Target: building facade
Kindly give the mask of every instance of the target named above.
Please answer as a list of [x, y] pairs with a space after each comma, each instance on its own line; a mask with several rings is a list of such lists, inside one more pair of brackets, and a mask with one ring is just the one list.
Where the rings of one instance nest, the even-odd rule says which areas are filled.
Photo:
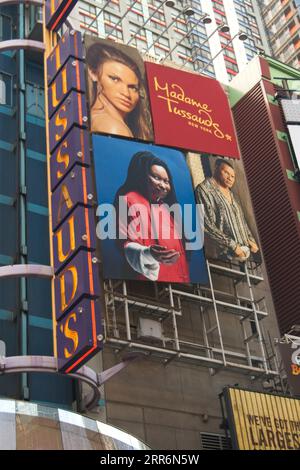
[[300, 2], [291, 0], [289, 1], [271, 0], [269, 1], [261, 1], [260, 4], [261, 14], [265, 24], [266, 29], [268, 33], [271, 50], [274, 57], [284, 63], [298, 69], [300, 65]]
[[[96, 2], [92, 0], [81, 0], [70, 16], [75, 29], [122, 42], [137, 47], [140, 52], [149, 54], [162, 62], [171, 61], [190, 70], [209, 75], [224, 83], [229, 81], [262, 49], [270, 53], [268, 42], [256, 0], [251, 1], [229, 0], [204, 1], [196, 0], [186, 3], [194, 12], [190, 15], [184, 13], [185, 2], [138, 1], [114, 0], [110, 2]], [[208, 14], [207, 18], [201, 20], [204, 14]]]
[[[32, 264], [49, 265], [49, 233], [47, 183], [43, 54], [35, 51], [15, 51], [11, 49], [0, 53], [0, 96], [1, 187], [0, 191], [1, 197], [0, 211], [1, 223], [0, 261], [2, 266], [17, 264]], [[0, 296], [1, 339], [6, 344], [6, 356], [31, 355], [53, 355], [51, 299], [50, 280], [38, 278], [24, 279], [8, 279], [1, 279]], [[22, 399], [47, 402], [64, 406], [71, 407], [75, 397], [72, 382], [61, 377], [50, 378], [29, 374], [1, 376], [1, 395]], [[41, 11], [34, 7], [27, 8], [22, 4], [19, 6], [0, 7], [0, 34], [2, 43], [14, 39], [33, 39], [42, 42], [42, 20]]]
[[[288, 124], [284, 116], [282, 100], [295, 101], [297, 110], [299, 92], [288, 91], [300, 89], [300, 76], [298, 71], [278, 61], [267, 58], [257, 58], [251, 65], [247, 75], [241, 74], [233, 83], [235, 90], [239, 90], [233, 110], [254, 208], [260, 234], [274, 302], [280, 328], [281, 334], [287, 334], [294, 325], [299, 325], [299, 315], [297, 307], [298, 285], [299, 277], [296, 273], [298, 262], [294, 249], [299, 244], [299, 162], [299, 148], [293, 145], [288, 129]], [[244, 125], [249, 115], [255, 116], [250, 126]], [[299, 132], [298, 116], [295, 116], [296, 131]]]

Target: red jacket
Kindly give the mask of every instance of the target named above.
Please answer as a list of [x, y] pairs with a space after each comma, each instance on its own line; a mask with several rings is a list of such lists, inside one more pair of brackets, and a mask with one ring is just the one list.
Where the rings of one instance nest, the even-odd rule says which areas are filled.
[[[166, 247], [168, 249], [173, 249], [179, 252], [180, 256], [176, 263], [172, 264], [164, 264], [160, 263], [159, 275], [157, 281], [170, 282], [186, 283], [190, 282], [189, 269], [183, 244], [175, 225], [173, 218], [164, 204], [151, 204], [145, 197], [138, 193], [133, 191], [124, 195], [127, 201], [127, 214], [131, 209], [131, 214], [127, 216], [128, 223], [127, 226], [120, 220], [119, 232], [122, 234], [124, 241], [123, 247], [130, 242], [135, 242], [144, 246], [159, 245]], [[139, 273], [139, 279], [146, 279], [146, 277]], [[136, 207], [137, 204], [142, 207]]]

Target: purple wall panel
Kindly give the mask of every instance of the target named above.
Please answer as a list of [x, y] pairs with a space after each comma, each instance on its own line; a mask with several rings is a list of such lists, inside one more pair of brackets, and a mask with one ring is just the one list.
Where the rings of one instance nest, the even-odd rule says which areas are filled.
[[99, 267], [98, 263], [92, 263], [92, 254], [85, 251], [80, 251], [65, 267], [55, 278], [55, 293], [56, 315], [57, 320], [61, 319], [69, 311], [83, 298], [96, 298], [100, 296]]
[[48, 105], [49, 117], [51, 118], [54, 113], [58, 108], [59, 106], [69, 94], [71, 90], [75, 90], [79, 92], [85, 92], [84, 63], [71, 57], [70, 57], [64, 66], [58, 74], [55, 79], [51, 84], [48, 89]]
[[96, 247], [96, 240], [95, 225], [94, 212], [92, 208], [86, 208], [82, 206], [79, 206], [72, 212], [71, 216], [67, 218], [53, 235], [53, 248], [54, 268], [56, 275], [64, 267], [79, 250], [95, 251]]
[[91, 180], [90, 168], [76, 166], [66, 177], [58, 187], [57, 187], [52, 195], [52, 227], [54, 231], [73, 210], [79, 205], [93, 206], [95, 198], [92, 190], [93, 186]]
[[81, 127], [87, 127], [87, 114], [86, 101], [84, 95], [75, 91], [71, 91], [70, 95], [66, 99], [61, 105], [49, 121], [49, 129], [50, 149], [51, 155], [58, 145], [66, 136], [72, 127], [76, 126]]
[[[90, 350], [89, 358], [98, 351], [101, 346], [101, 342], [97, 337], [102, 334], [101, 319], [101, 306], [99, 302], [91, 300], [84, 299], [62, 320], [58, 322], [56, 332], [57, 336], [58, 354], [58, 366], [61, 371], [67, 370], [70, 365], [83, 358], [84, 354], [87, 354]], [[78, 366], [82, 366], [81, 361]]]

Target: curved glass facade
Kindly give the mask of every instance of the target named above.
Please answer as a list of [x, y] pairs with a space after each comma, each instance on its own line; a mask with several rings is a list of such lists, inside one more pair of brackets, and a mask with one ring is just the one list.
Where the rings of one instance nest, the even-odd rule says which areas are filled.
[[0, 450], [144, 450], [149, 449], [145, 444], [129, 434], [114, 427], [72, 412], [27, 402], [0, 399]]

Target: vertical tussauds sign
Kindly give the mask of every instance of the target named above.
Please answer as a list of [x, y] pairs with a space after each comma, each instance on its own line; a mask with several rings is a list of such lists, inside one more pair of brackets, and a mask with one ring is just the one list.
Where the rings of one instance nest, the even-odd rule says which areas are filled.
[[95, 193], [92, 181], [88, 124], [82, 43], [81, 33], [69, 29], [58, 41], [55, 32], [62, 24], [77, 1], [69, 1], [47, 0], [45, 6], [45, 41], [46, 45], [45, 74], [47, 138], [51, 260], [55, 275], [52, 287], [53, 328], [54, 332], [54, 351], [58, 361], [58, 369], [66, 373], [75, 371], [100, 350], [102, 345], [101, 322], [100, 285], [96, 253], [95, 220], [94, 213]]

